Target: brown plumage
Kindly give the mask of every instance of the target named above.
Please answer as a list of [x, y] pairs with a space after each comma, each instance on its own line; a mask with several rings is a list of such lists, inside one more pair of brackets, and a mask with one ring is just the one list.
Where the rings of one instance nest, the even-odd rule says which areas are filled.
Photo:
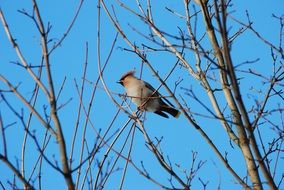
[[166, 118], [168, 118], [168, 115], [166, 113], [170, 114], [174, 117], [178, 118], [180, 114], [180, 111], [179, 111], [173, 107], [173, 106], [167, 99], [162, 97], [160, 93], [148, 83], [134, 76], [134, 71], [130, 71], [126, 73], [125, 73], [118, 82], [119, 83], [125, 88], [128, 97], [130, 97], [133, 103], [137, 105], [140, 109], [144, 109], [147, 111], [153, 112], [157, 114]]

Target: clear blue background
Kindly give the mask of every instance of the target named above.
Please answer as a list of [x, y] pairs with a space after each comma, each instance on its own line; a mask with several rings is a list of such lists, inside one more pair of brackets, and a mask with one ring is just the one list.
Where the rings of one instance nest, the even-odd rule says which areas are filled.
[[[58, 103], [63, 104], [72, 99], [59, 113], [63, 128], [69, 154], [70, 152], [72, 136], [77, 116], [78, 96], [74, 82], [75, 78], [80, 85], [85, 60], [86, 42], [89, 48], [87, 80], [94, 82], [98, 77], [97, 60], [97, 1], [86, 0], [75, 24], [62, 45], [51, 56], [51, 64], [56, 92], [58, 92], [65, 76], [66, 82]], [[234, 179], [220, 162], [207, 144], [200, 135], [182, 116], [178, 119], [165, 119], [148, 112], [145, 126], [151, 137], [163, 138], [161, 147], [165, 155], [169, 155], [172, 164], [180, 164], [182, 168], [188, 169], [192, 162], [191, 151], [198, 151], [198, 160], [207, 161], [197, 174], [204, 182], [209, 181], [208, 189], [216, 189], [220, 185], [221, 189], [242, 189], [239, 185], [235, 184]], [[28, 18], [17, 11], [24, 9], [28, 12], [32, 12], [32, 4], [28, 1], [16, 1], [0, 0], [0, 6], [4, 13], [12, 33], [28, 62], [39, 66], [41, 60], [40, 37], [33, 22]], [[272, 13], [279, 16], [283, 14], [284, 1], [252, 0], [250, 1], [234, 1], [232, 10], [235, 17], [245, 22], [245, 9], [249, 12], [255, 28], [266, 38], [277, 45], [278, 40], [279, 22], [272, 17]], [[260, 59], [252, 68], [268, 76], [272, 69], [270, 53], [270, 49], [249, 32], [239, 37], [232, 47], [232, 53], [234, 64], [239, 64], [248, 60]], [[129, 48], [120, 36], [104, 74], [104, 79], [116, 100], [121, 102], [121, 98], [116, 95], [124, 92], [123, 88], [116, 82], [125, 71], [136, 69], [139, 76], [141, 60], [131, 52], [121, 50], [124, 48]], [[19, 90], [25, 97], [30, 97], [34, 86], [31, 78], [24, 69], [11, 63], [11, 61], [19, 61], [13, 48], [7, 38], [2, 25], [0, 31], [0, 54], [1, 74], [8, 78], [15, 86], [20, 82]], [[49, 21], [52, 26], [49, 38], [56, 42], [65, 32], [75, 12], [79, 2], [73, 1], [38, 1], [39, 7], [46, 27]], [[229, 163], [236, 169], [240, 176], [244, 177], [246, 173], [243, 159], [239, 156], [240, 152], [239, 148], [232, 149], [225, 132], [218, 121], [196, 117], [197, 121], [212, 138], [222, 153], [228, 152]], [[184, 22], [167, 11], [164, 7], [170, 7], [180, 13], [184, 14], [184, 9], [182, 1], [152, 1], [154, 18], [158, 26], [169, 33], [178, 34], [177, 25], [186, 31]], [[168, 175], [159, 165], [155, 158], [146, 147], [143, 135], [137, 130], [135, 136], [134, 144], [131, 158], [139, 167], [141, 159], [152, 177], [168, 185]], [[109, 98], [100, 84], [94, 100], [91, 115], [91, 119], [96, 129], [100, 129], [104, 132], [118, 109]], [[176, 69], [174, 73], [168, 80], [168, 84], [173, 90], [175, 81], [180, 78], [184, 79], [177, 89], [176, 95], [185, 97], [192, 112], [207, 113], [198, 103], [191, 101], [181, 88], [193, 88], [201, 100], [208, 102], [206, 94], [196, 81], [183, 69]], [[141, 21], [117, 6], [116, 1], [107, 1], [108, 5], [114, 4], [116, 14], [129, 39], [138, 45], [148, 42], [129, 28], [128, 23], [146, 34], [150, 30]], [[23, 129], [19, 121], [14, 125], [6, 130], [7, 142], [9, 147], [8, 155], [15, 165], [15, 158], [20, 159], [23, 134]], [[114, 28], [103, 10], [101, 10], [101, 54], [102, 62], [105, 61], [116, 33]], [[169, 70], [176, 61], [175, 57], [165, 53], [157, 53], [153, 52], [146, 55], [161, 76], [165, 77]], [[141, 176], [130, 166], [128, 170], [124, 184], [124, 189], [158, 189], [156, 186]], [[65, 189], [65, 183], [62, 176], [50, 169], [44, 164], [43, 174], [43, 189]], [[247, 108], [254, 104], [254, 99], [246, 95], [252, 85], [257, 89], [263, 85], [261, 80], [256, 81], [252, 78], [245, 78], [241, 81], [243, 97], [246, 101]], [[31, 144], [27, 149], [26, 160], [27, 164], [26, 171], [28, 176], [32, 169], [28, 167], [34, 163], [38, 153]], [[14, 122], [15, 118], [2, 101], [0, 109], [5, 125]], [[117, 189], [123, 172], [119, 171], [113, 174], [105, 189]], [[7, 186], [6, 179], [12, 179], [13, 175], [7, 167], [0, 163], [0, 181]], [[160, 84], [145, 65], [142, 77], [156, 87]], [[52, 155], [59, 160], [57, 145], [53, 138], [46, 153], [52, 160]], [[123, 126], [127, 119], [126, 115], [122, 113], [114, 124], [112, 132]], [[96, 132], [88, 125], [87, 141], [91, 147], [96, 138]], [[93, 86], [87, 82], [83, 102], [87, 107]], [[82, 138], [78, 138], [76, 144], [74, 165], [78, 163]], [[41, 92], [37, 109], [43, 114], [43, 105], [49, 104]], [[42, 126], [34, 119], [32, 127], [39, 136], [43, 136]], [[6, 98], [16, 103], [13, 104], [18, 111], [24, 107], [14, 96], [10, 95]], [[125, 132], [115, 146], [119, 150], [126, 136]], [[195, 65], [193, 54], [186, 53], [190, 64]], [[268, 141], [275, 135], [270, 130], [265, 130]], [[193, 184], [193, 190], [201, 187], [197, 177]], [[79, 137], [83, 130], [84, 116], [82, 116], [79, 132]], [[231, 31], [236, 31], [239, 27], [233, 22]], [[97, 159], [102, 159], [105, 149], [97, 155]], [[120, 160], [116, 166], [124, 166], [124, 160]], [[202, 20], [198, 20], [198, 27], [203, 28]], [[1, 154], [3, 151], [2, 140], [0, 146]], [[238, 77], [245, 77], [249, 75], [239, 74]], [[166, 95], [166, 91], [162, 88], [161, 93]], [[6, 88], [1, 82], [0, 89]], [[275, 121], [277, 124], [279, 118], [275, 116]], [[129, 6], [135, 6], [134, 0]], [[111, 153], [110, 156], [115, 158], [115, 154]], [[281, 176], [276, 176], [277, 182]], [[72, 179], [76, 180], [76, 173]], [[29, 143], [34, 144], [30, 138]], [[95, 172], [97, 168], [92, 168]]]

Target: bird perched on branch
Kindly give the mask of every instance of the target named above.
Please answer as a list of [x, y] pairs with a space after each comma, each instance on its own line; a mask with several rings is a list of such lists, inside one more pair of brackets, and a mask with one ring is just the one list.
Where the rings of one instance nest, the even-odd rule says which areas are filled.
[[179, 111], [173, 107], [173, 106], [166, 98], [162, 97], [160, 93], [148, 83], [134, 76], [134, 71], [130, 71], [126, 73], [125, 73], [118, 82], [119, 83], [125, 88], [128, 97], [130, 97], [133, 103], [137, 105], [139, 109], [143, 109], [150, 112], [153, 112], [163, 117], [167, 118], [169, 117], [166, 113], [170, 114], [171, 115], [176, 118], [178, 118], [180, 114], [180, 111]]

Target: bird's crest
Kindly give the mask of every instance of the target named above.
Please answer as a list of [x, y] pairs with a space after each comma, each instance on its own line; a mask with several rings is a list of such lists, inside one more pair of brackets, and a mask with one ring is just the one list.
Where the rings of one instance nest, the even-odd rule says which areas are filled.
[[136, 71], [130, 70], [132, 71], [129, 71], [122, 76], [120, 80], [120, 81], [124, 80], [127, 76], [133, 76], [135, 72]]

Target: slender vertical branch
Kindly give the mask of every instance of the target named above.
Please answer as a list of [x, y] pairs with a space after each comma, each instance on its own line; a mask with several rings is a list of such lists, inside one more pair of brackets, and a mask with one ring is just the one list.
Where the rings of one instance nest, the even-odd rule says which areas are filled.
[[[73, 154], [76, 137], [80, 119], [82, 106], [84, 93], [85, 85], [85, 80], [88, 63], [88, 43], [86, 43], [86, 48], [85, 61], [83, 73], [82, 78], [82, 83], [81, 90], [79, 96], [79, 102], [77, 119], [72, 140], [71, 150], [70, 157], [70, 167], [72, 164], [73, 158]], [[85, 125], [83, 131], [82, 139], [81, 143], [82, 147], [81, 146], [80, 161], [78, 162], [82, 163], [84, 148], [85, 144], [84, 142], [86, 131], [87, 125]], [[77, 186], [74, 188], [78, 189], [79, 182], [81, 170], [81, 168], [79, 168], [77, 172], [78, 173], [75, 186]], [[76, 86], [78, 85], [75, 82]]]
[[[133, 146], [134, 138], [136, 129], [135, 125], [133, 125], [130, 131], [130, 133], [132, 129], [132, 134], [129, 147], [127, 158], [125, 162], [125, 164], [124, 168], [123, 173], [120, 184], [119, 189], [122, 190], [123, 188], [122, 189], [125, 180], [126, 172], [127, 174], [127, 169], [129, 164], [129, 160], [131, 160], [131, 153]], [[126, 139], [125, 141], [127, 141]]]
[[2, 139], [3, 147], [4, 155], [2, 156], [7, 157], [7, 144], [5, 130], [4, 123], [3, 123], [1, 111], [0, 112], [0, 126]]
[[63, 172], [65, 180], [69, 190], [73, 190], [74, 189], [74, 185], [71, 173], [71, 169], [69, 167], [67, 154], [65, 141], [63, 133], [61, 124], [57, 114], [56, 95], [55, 97], [54, 85], [50, 67], [49, 54], [47, 43], [48, 43], [47, 35], [40, 13], [36, 0], [32, 0], [33, 4], [41, 37], [41, 43], [43, 56], [45, 61], [45, 65], [48, 83], [50, 96], [49, 97], [49, 101], [51, 109], [50, 111], [51, 117], [54, 123], [55, 127], [57, 131], [57, 139], [59, 146], [60, 150], [60, 154]]

